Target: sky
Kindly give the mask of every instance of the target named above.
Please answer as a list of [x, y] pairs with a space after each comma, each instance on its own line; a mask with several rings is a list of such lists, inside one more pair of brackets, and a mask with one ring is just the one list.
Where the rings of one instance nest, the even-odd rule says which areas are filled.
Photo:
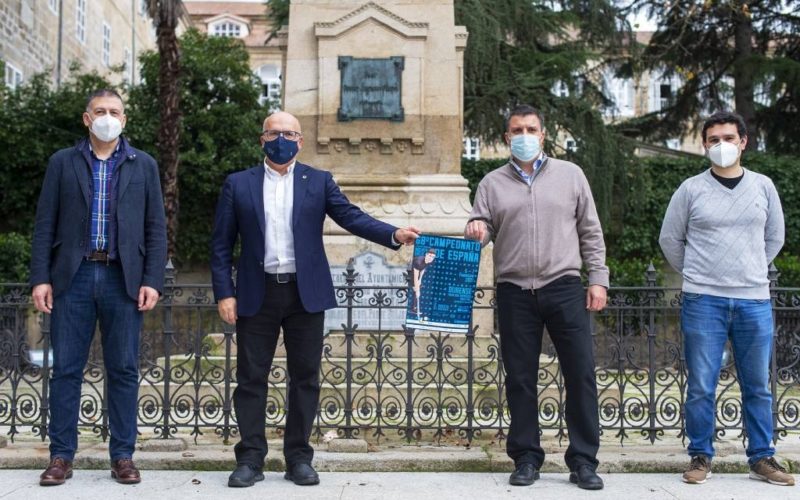
[[[639, 14], [629, 16], [629, 20], [635, 32], [636, 31], [655, 31], [657, 25], [655, 21], [648, 18], [644, 12], [640, 12]], [[638, 27], [636, 26], [638, 23]]]

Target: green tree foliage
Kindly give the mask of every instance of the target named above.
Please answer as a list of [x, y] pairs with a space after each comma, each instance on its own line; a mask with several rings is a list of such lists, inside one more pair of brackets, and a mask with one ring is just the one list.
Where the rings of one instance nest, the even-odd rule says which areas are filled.
[[267, 0], [265, 3], [268, 18], [271, 19], [271, 28], [270, 37], [275, 35], [281, 28], [283, 26], [288, 24], [290, 5], [290, 0]]
[[[180, 98], [182, 115], [179, 154], [181, 165], [178, 179], [181, 203], [179, 212], [178, 257], [181, 262], [206, 262], [208, 254], [208, 245], [216, 201], [225, 176], [232, 172], [258, 164], [262, 156], [258, 140], [267, 109], [259, 104], [260, 85], [248, 66], [248, 55], [240, 40], [224, 37], [209, 37], [192, 29], [183, 34], [180, 40], [181, 51]], [[158, 92], [159, 56], [157, 52], [147, 52], [141, 56], [143, 83], [130, 90], [127, 133], [133, 142], [154, 155], [159, 127]]]
[[637, 72], [648, 70], [663, 71], [666, 77], [676, 75], [682, 83], [673, 103], [660, 111], [632, 121], [624, 127], [644, 138], [664, 139], [696, 130], [702, 123], [702, 116], [719, 109], [734, 109], [744, 117], [751, 132], [748, 147], [754, 150], [763, 136], [769, 151], [780, 154], [800, 154], [800, 142], [796, 139], [800, 131], [800, 72], [800, 0], [677, 0], [666, 3], [662, 0], [626, 0], [631, 9], [645, 12], [658, 22], [657, 31], [642, 52], [634, 57], [628, 69]]
[[8, 233], [0, 233], [0, 283], [23, 283], [27, 281], [29, 277], [29, 266], [31, 250], [31, 240], [29, 235], [13, 232]]

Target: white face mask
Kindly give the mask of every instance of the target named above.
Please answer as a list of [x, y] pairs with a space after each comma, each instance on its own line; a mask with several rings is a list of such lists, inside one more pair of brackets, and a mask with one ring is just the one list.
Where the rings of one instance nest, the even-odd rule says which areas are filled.
[[104, 142], [110, 142], [115, 140], [122, 133], [122, 124], [119, 119], [108, 114], [99, 117], [93, 120], [91, 126], [91, 130], [98, 139]]
[[738, 145], [723, 141], [709, 148], [708, 149], [708, 156], [712, 163], [717, 166], [723, 168], [728, 168], [734, 165], [738, 160], [740, 152]]

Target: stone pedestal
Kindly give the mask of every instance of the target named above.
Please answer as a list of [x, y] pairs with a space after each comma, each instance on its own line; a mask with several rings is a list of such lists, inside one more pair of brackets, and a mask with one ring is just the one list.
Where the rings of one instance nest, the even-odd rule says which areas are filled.
[[[305, 141], [298, 160], [332, 172], [346, 196], [370, 214], [396, 226], [416, 225], [425, 233], [461, 237], [471, 207], [467, 182], [460, 174], [463, 120], [463, 54], [467, 40], [466, 28], [455, 25], [453, 0], [294, 0], [291, 4], [290, 23], [278, 37], [285, 53], [284, 109], [300, 119]], [[328, 219], [324, 229], [326, 250], [332, 266], [343, 266], [351, 257], [370, 251], [384, 255], [389, 266], [409, 263], [411, 248], [395, 252], [351, 235]], [[480, 284], [491, 284], [493, 272], [490, 259], [483, 259]], [[356, 62], [364, 69], [354, 74]], [[352, 115], [352, 109], [366, 111]]]

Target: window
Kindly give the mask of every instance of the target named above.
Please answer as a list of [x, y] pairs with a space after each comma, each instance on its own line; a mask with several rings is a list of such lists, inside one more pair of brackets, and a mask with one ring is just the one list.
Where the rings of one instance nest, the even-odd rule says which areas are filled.
[[48, 0], [48, 4], [49, 8], [54, 14], [58, 14], [58, 12], [59, 0]]
[[674, 103], [678, 90], [680, 86], [678, 78], [674, 75], [669, 77], [664, 75], [662, 71], [656, 71], [651, 74], [650, 85], [648, 91], [648, 111], [651, 112], [659, 111], [670, 106]]
[[665, 84], [663, 83], [659, 85], [659, 91], [658, 96], [660, 109], [668, 108], [673, 101], [672, 87], [669, 83]]
[[124, 75], [123, 80], [127, 82], [131, 82], [132, 80], [134, 68], [133, 67], [133, 63], [132, 54], [129, 48], [125, 46], [124, 51], [124, 59], [125, 71]]
[[108, 24], [104, 22], [102, 27], [103, 31], [102, 46], [102, 62], [106, 67], [110, 66], [111, 39], [111, 28]]
[[665, 140], [665, 146], [670, 149], [675, 150], [680, 150], [681, 146], [681, 140], [677, 138], [672, 138], [674, 139], [669, 139]]
[[462, 157], [466, 159], [475, 160], [480, 160], [480, 138], [474, 138], [464, 137], [463, 142], [463, 150]]
[[576, 152], [577, 150], [577, 144], [575, 140], [573, 139], [567, 139], [565, 142], [564, 147], [566, 151], [571, 152]]
[[754, 87], [754, 102], [763, 106], [771, 106], [773, 102], [772, 89], [774, 85], [774, 76], [770, 75], [764, 81], [757, 83]]
[[242, 27], [240, 24], [229, 21], [224, 21], [213, 25], [212, 35], [216, 36], [237, 37], [237, 38], [242, 36]]
[[281, 82], [281, 76], [279, 66], [275, 64], [265, 64], [260, 67], [258, 71], [258, 76], [262, 83], [262, 93], [258, 100], [263, 106], [266, 102], [270, 102], [270, 107], [273, 112], [280, 109], [282, 83]]
[[7, 62], [5, 62], [5, 84], [9, 89], [14, 89], [21, 85], [23, 81], [23, 74], [19, 69]]
[[553, 84], [551, 91], [552, 94], [558, 97], [569, 97], [569, 89], [566, 82], [559, 80]]
[[633, 80], [629, 78], [619, 78], [613, 75], [607, 74], [604, 82], [606, 89], [606, 94], [614, 104], [611, 107], [606, 109], [606, 116], [612, 116], [629, 117], [634, 116], [635, 106], [635, 88]]
[[87, 0], [77, 0], [76, 11], [76, 37], [81, 43], [85, 43], [86, 39], [86, 4]]
[[735, 81], [731, 75], [725, 75], [720, 80], [719, 85], [722, 104], [725, 109], [735, 109]]

